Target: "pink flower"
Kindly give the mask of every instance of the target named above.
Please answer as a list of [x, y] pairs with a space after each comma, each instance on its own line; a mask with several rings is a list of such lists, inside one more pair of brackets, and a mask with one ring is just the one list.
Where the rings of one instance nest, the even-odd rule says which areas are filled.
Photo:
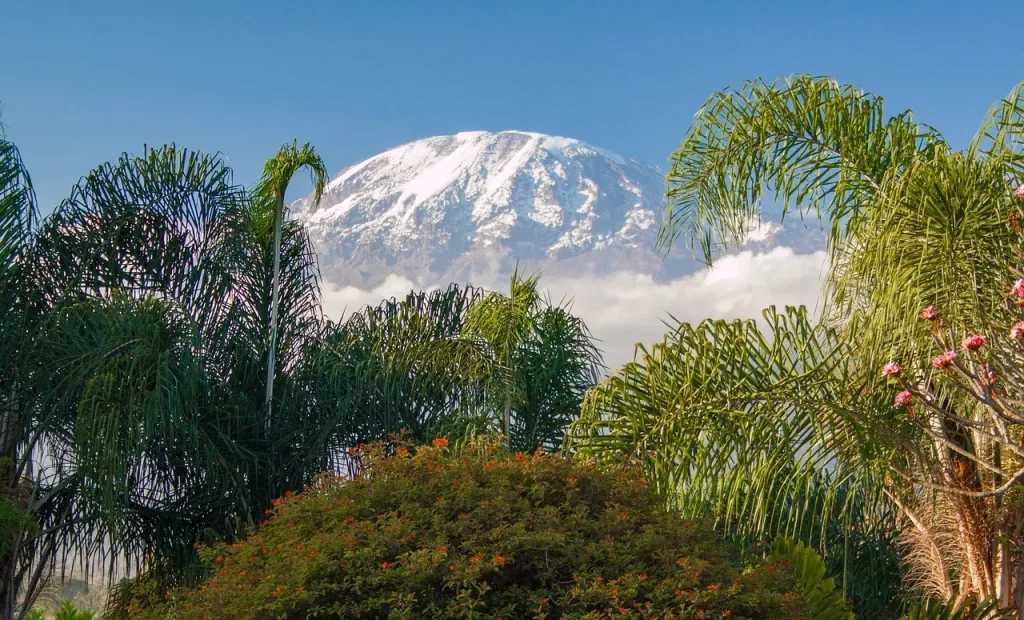
[[1015, 191], [1014, 193], [1016, 197], [1020, 198], [1024, 198], [1024, 184], [1018, 186]]
[[1014, 285], [1011, 289], [1011, 295], [1015, 295], [1019, 298], [1024, 299], [1024, 279], [1019, 279]]
[[962, 347], [969, 350], [974, 351], [982, 347], [986, 343], [987, 339], [984, 335], [975, 334], [967, 337], [962, 342]]
[[935, 368], [942, 369], [946, 369], [950, 367], [958, 355], [954, 350], [948, 350], [932, 359], [932, 364]]
[[901, 368], [899, 364], [894, 361], [888, 361], [882, 368], [881, 372], [882, 376], [898, 376], [901, 372]]
[[905, 390], [898, 393], [895, 398], [893, 406], [897, 408], [906, 406], [910, 404], [913, 398], [912, 394], [908, 391]]
[[1024, 321], [1019, 321], [1014, 324], [1011, 328], [1009, 333], [1012, 338], [1016, 339], [1020, 339], [1024, 334]]
[[921, 311], [920, 316], [921, 320], [935, 321], [938, 317], [938, 313], [934, 310], [933, 306], [929, 305]]

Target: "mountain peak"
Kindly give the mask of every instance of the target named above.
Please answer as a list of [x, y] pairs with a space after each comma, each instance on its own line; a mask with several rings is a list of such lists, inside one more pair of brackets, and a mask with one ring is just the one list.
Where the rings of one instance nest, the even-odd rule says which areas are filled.
[[482, 267], [503, 270], [518, 262], [541, 265], [603, 251], [643, 253], [653, 249], [655, 214], [663, 189], [663, 175], [658, 169], [570, 138], [521, 131], [471, 132], [422, 139], [400, 145], [339, 172], [328, 184], [321, 205], [314, 209], [309, 197], [292, 204], [292, 214], [305, 223], [319, 252], [325, 278], [339, 284], [371, 284], [391, 273], [420, 277], [463, 279]]
[[[487, 285], [504, 279], [518, 262], [524, 269], [575, 276], [596, 272], [628, 271], [666, 280], [702, 267], [686, 249], [665, 258], [655, 252], [656, 215], [664, 193], [664, 175], [658, 169], [571, 138], [520, 131], [470, 131], [418, 140], [395, 147], [339, 172], [327, 186], [320, 206], [314, 209], [310, 196], [291, 204], [291, 215], [303, 221], [316, 247], [324, 280], [339, 286], [375, 287], [393, 274], [426, 286], [468, 281]], [[784, 233], [779, 225], [752, 223], [747, 248], [771, 248]]]

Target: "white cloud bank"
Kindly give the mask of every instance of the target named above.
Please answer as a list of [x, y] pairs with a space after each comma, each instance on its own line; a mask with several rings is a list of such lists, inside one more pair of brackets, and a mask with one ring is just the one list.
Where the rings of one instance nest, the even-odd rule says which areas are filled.
[[[573, 279], [554, 276], [541, 278], [541, 286], [553, 301], [572, 300], [574, 313], [586, 321], [604, 353], [606, 366], [611, 370], [633, 359], [634, 344], [659, 342], [668, 330], [665, 322], [672, 316], [680, 321], [695, 322], [708, 318], [740, 319], [758, 318], [766, 306], [804, 305], [814, 312], [817, 308], [826, 265], [826, 253], [796, 254], [790, 248], [779, 247], [763, 253], [746, 251], [720, 259], [713, 268], [668, 282], [658, 283], [651, 276], [624, 272]], [[353, 287], [333, 288], [328, 284], [324, 289], [324, 309], [327, 316], [335, 320], [366, 305], [376, 305], [383, 299], [425, 288], [405, 278], [390, 276], [379, 286], [367, 291]], [[486, 288], [507, 289], [507, 280], [496, 282], [481, 282]]]

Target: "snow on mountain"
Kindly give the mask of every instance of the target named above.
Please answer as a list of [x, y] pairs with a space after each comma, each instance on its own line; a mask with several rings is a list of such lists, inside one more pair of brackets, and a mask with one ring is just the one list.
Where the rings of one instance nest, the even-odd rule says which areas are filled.
[[[329, 182], [321, 205], [314, 210], [308, 197], [291, 204], [291, 214], [305, 223], [318, 253], [325, 279], [339, 286], [375, 287], [390, 274], [429, 284], [506, 275], [517, 261], [526, 268], [543, 268], [545, 273], [632, 271], [661, 276], [695, 271], [696, 265], [688, 253], [679, 252], [665, 261], [654, 252], [657, 209], [665, 193], [665, 173], [654, 167], [604, 151], [579, 140], [520, 131], [476, 131], [416, 140], [342, 170]], [[770, 242], [779, 232], [766, 224], [753, 235], [760, 243]]]
[[630, 358], [633, 343], [659, 340], [667, 312], [680, 319], [756, 317], [765, 305], [814, 304], [824, 263], [823, 236], [814, 221], [805, 225], [796, 216], [782, 224], [775, 221], [751, 222], [747, 243], [710, 272], [682, 246], [666, 259], [656, 253], [657, 215], [665, 190], [664, 171], [569, 138], [516, 131], [497, 132], [469, 132], [418, 140], [392, 149], [343, 170], [329, 182], [319, 208], [313, 208], [310, 196], [290, 204], [290, 215], [305, 223], [318, 252], [328, 310], [332, 316], [393, 295], [455, 282], [502, 288], [516, 263], [528, 271], [542, 270], [542, 284], [556, 300], [562, 295], [577, 300], [574, 307], [602, 339], [611, 366]]
[[[292, 216], [304, 221], [317, 248], [324, 278], [337, 285], [376, 286], [390, 273], [425, 282], [459, 281], [509, 272], [517, 261], [526, 268], [541, 268], [547, 273], [628, 269], [661, 276], [693, 271], [698, 266], [682, 251], [665, 261], [653, 251], [657, 232], [656, 214], [664, 193], [664, 173], [658, 169], [570, 138], [515, 131], [471, 132], [423, 139], [394, 148], [341, 171], [328, 184], [319, 208], [314, 209], [309, 196], [290, 205]], [[751, 241], [769, 243], [780, 231], [767, 224], [754, 232]]]

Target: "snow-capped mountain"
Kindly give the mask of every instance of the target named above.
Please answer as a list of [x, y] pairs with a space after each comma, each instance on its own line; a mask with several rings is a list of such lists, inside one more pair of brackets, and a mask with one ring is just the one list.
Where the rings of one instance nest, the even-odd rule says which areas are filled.
[[[316, 247], [324, 280], [342, 286], [373, 287], [392, 273], [425, 285], [493, 279], [508, 274], [517, 262], [525, 269], [565, 275], [625, 270], [665, 278], [693, 272], [700, 267], [687, 251], [678, 251], [666, 259], [656, 254], [657, 212], [664, 195], [664, 171], [573, 139], [516, 131], [468, 132], [419, 140], [394, 148], [341, 171], [330, 182], [317, 209], [309, 196], [290, 205], [290, 213], [305, 224]], [[751, 232], [749, 243], [756, 248], [773, 246], [785, 232], [778, 224], [765, 224]]]

